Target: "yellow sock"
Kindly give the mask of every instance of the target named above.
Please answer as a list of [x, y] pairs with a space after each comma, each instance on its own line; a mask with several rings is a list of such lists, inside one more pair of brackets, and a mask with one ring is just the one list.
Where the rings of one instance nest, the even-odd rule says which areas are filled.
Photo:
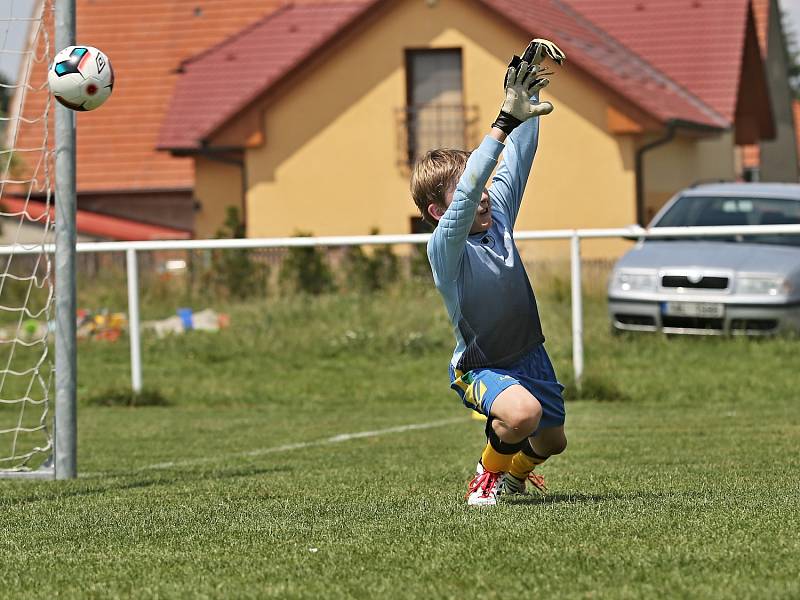
[[509, 470], [514, 455], [498, 453], [488, 442], [481, 457], [481, 462], [486, 470], [496, 472], [504, 472]]
[[518, 479], [523, 480], [527, 478], [528, 474], [532, 472], [536, 466], [542, 464], [547, 458], [534, 458], [521, 451], [513, 456], [510, 467], [508, 470], [509, 473]]

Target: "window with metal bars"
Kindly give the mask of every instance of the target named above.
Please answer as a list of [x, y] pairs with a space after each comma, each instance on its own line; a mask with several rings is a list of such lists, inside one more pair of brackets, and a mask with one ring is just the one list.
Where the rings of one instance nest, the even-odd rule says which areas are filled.
[[411, 165], [426, 152], [436, 148], [470, 149], [474, 142], [473, 127], [477, 111], [476, 107], [467, 107], [463, 102], [462, 79], [462, 57], [460, 49], [406, 50], [407, 98], [406, 106], [398, 110], [398, 124], [400, 144], [400, 164]]

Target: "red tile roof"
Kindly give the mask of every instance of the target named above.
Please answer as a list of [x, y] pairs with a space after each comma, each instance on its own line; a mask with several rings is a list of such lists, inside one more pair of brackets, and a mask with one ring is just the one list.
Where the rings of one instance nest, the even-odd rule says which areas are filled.
[[[376, 0], [362, 0], [356, 4], [290, 5], [186, 63], [164, 122], [159, 142], [159, 147], [180, 150], [196, 149], [214, 130], [288, 73], [291, 69], [374, 4]], [[479, 0], [484, 4], [533, 36], [549, 36], [563, 46], [571, 62], [659, 121], [678, 119], [719, 128], [730, 126], [730, 121], [662, 72], [637, 56], [590, 21], [559, 0]], [[232, 90], [227, 84], [231, 65], [238, 66], [237, 88]], [[215, 111], [208, 111], [209, 102], [214, 103]], [[735, 89], [730, 93], [735, 100]]]
[[323, 46], [329, 39], [376, 2], [373, 0], [314, 4], [287, 5], [226, 40], [184, 63], [161, 132], [158, 145], [162, 148], [195, 148], [207, 136]]
[[701, 99], [729, 122], [734, 119], [742, 60], [746, 21], [749, 0], [566, 0], [575, 8], [657, 69]]
[[[705, 102], [693, 88], [679, 85], [679, 81], [658, 64], [645, 60], [613, 36], [617, 28], [606, 28], [607, 23], [590, 20], [575, 9], [578, 5], [583, 6], [584, 1], [542, 0], [481, 0], [525, 29], [529, 35], [552, 39], [564, 48], [570, 61], [659, 120], [679, 119], [716, 127], [727, 127], [731, 120]], [[631, 2], [616, 0], [584, 0], [599, 5], [614, 5], [632, 10]], [[744, 21], [742, 21], [740, 38], [744, 39]], [[735, 88], [730, 92], [733, 99], [736, 95]], [[683, 54], [691, 54], [684, 46]], [[664, 5], [674, 0], [663, 0]]]
[[[186, 189], [194, 186], [193, 162], [156, 149], [156, 145], [193, 144], [249, 101], [261, 88], [275, 84], [302, 57], [352, 22], [363, 8], [378, 0], [298, 0], [275, 13], [285, 0], [102, 0], [77, 0], [78, 41], [98, 46], [108, 54], [117, 72], [116, 90], [108, 103], [96, 112], [78, 115], [78, 191]], [[736, 94], [734, 70], [740, 53], [732, 52], [743, 35], [738, 31], [746, 0], [725, 0], [725, 11], [718, 8], [722, 0], [477, 0], [534, 36], [549, 36], [563, 45], [573, 63], [658, 120], [676, 118], [716, 126], [728, 126]], [[258, 69], [244, 69], [245, 78], [232, 85], [230, 75], [215, 86], [190, 84], [204, 65], [215, 65], [211, 78], [216, 78], [228, 48], [236, 50], [236, 64], [259, 57], [251, 49], [267, 49]], [[22, 126], [17, 147], [34, 147], [44, 139], [40, 124]], [[48, 94], [29, 92], [25, 116], [41, 114]], [[31, 81], [35, 88], [44, 82], [46, 64], [36, 64]], [[687, 40], [708, 51], [705, 61], [697, 61], [698, 49], [687, 49]], [[194, 90], [197, 101], [189, 104], [185, 89]], [[269, 34], [259, 41], [251, 34], [256, 30]], [[287, 43], [286, 47], [271, 41], [273, 33]], [[179, 76], [175, 71], [183, 62], [186, 72]], [[699, 23], [704, 23], [714, 35], [708, 36]], [[294, 21], [299, 31], [287, 31]], [[589, 20], [572, 8], [579, 8]]]
[[[163, 240], [188, 239], [191, 235], [187, 231], [94, 213], [78, 209], [76, 226], [78, 233], [91, 236], [118, 241]], [[8, 213], [26, 214], [26, 220], [33, 222], [40, 222], [43, 215], [49, 210], [50, 223], [54, 218], [54, 208], [52, 204], [48, 207], [45, 203], [36, 201], [27, 201], [23, 199], [11, 197], [5, 197], [3, 201], [4, 210]]]
[[[99, 47], [109, 56], [116, 73], [115, 92], [103, 107], [93, 112], [78, 115], [78, 191], [92, 191], [162, 189], [189, 189], [194, 187], [193, 161], [187, 158], [177, 158], [156, 149], [159, 130], [177, 78], [176, 69], [180, 62], [225, 39], [254, 21], [274, 11], [284, 0], [102, 0], [77, 0], [77, 41]], [[43, 133], [41, 127], [30, 126], [22, 128], [18, 145], [25, 148], [41, 143]], [[28, 115], [40, 115], [47, 99], [47, 93], [30, 93], [24, 109]], [[46, 79], [46, 64], [40, 63], [33, 68], [32, 83], [39, 87]]]

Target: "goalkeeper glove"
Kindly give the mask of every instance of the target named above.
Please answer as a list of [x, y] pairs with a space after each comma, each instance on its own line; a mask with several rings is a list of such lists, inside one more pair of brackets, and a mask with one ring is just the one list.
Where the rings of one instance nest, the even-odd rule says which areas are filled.
[[[564, 52], [552, 42], [548, 40], [538, 38], [531, 41], [521, 57], [514, 55], [508, 66], [517, 68], [522, 61], [526, 62], [530, 65], [540, 65], [546, 55], [561, 66], [566, 59]], [[507, 77], [504, 86], [508, 87], [508, 81]]]
[[561, 66], [565, 62], [566, 56], [562, 50], [557, 45], [550, 41], [545, 39], [538, 38], [531, 41], [524, 53], [521, 60], [526, 61], [534, 65], [540, 65], [545, 55]]
[[553, 110], [552, 104], [546, 102], [533, 104], [529, 107], [524, 106], [523, 100], [527, 94], [528, 104], [532, 96], [541, 89], [549, 84], [549, 80], [541, 76], [546, 73], [539, 66], [546, 56], [560, 65], [565, 61], [566, 55], [558, 46], [549, 40], [539, 38], [532, 40], [521, 57], [514, 55], [508, 67], [504, 82], [504, 86], [506, 90], [506, 98], [497, 120], [492, 124], [508, 134], [525, 120], [532, 117], [547, 114]]
[[[508, 135], [523, 122], [528, 119], [536, 116], [549, 114], [553, 109], [552, 103], [546, 102], [531, 102], [531, 98], [540, 90], [549, 84], [549, 80], [543, 77], [538, 77], [539, 67], [535, 65], [530, 65], [527, 61], [521, 60], [514, 66], [510, 65], [505, 76], [506, 97], [499, 114], [492, 126], [504, 131]], [[512, 60], [512, 64], [516, 61]]]

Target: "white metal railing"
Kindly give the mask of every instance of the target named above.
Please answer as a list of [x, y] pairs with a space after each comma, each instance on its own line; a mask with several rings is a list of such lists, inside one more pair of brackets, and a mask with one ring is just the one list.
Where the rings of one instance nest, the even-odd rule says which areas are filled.
[[[138, 283], [137, 252], [161, 250], [243, 249], [331, 246], [418, 244], [426, 243], [431, 234], [409, 234], [405, 235], [377, 235], [355, 236], [181, 240], [118, 242], [81, 242], [76, 245], [77, 252], [125, 252], [127, 265], [128, 302], [132, 382], [133, 391], [139, 392], [142, 388], [142, 375]], [[584, 362], [580, 243], [581, 239], [622, 238], [726, 237], [734, 235], [800, 235], [800, 225], [765, 225], [761, 226], [724, 226], [644, 228], [637, 226], [609, 229], [573, 229], [515, 232], [515, 240], [570, 240], [570, 257], [572, 316], [573, 367], [576, 384], [580, 384]], [[40, 253], [43, 246], [13, 245], [0, 247], [0, 255]], [[54, 252], [54, 245], [45, 245], [44, 252]]]

